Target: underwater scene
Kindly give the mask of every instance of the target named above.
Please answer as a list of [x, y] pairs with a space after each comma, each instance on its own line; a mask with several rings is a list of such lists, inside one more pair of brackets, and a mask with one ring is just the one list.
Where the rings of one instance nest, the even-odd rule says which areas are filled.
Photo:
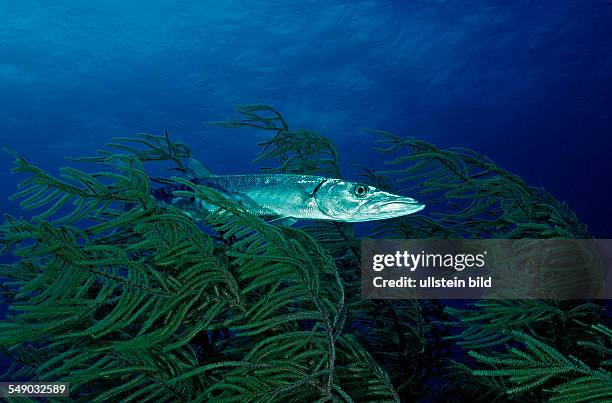
[[[612, 238], [612, 43], [612, 1], [574, 1], [384, 0], [332, 1], [124, 1], [0, 1], [0, 194], [0, 397], [8, 401], [295, 402], [612, 402], [612, 319], [610, 258], [600, 266], [553, 253], [554, 267], [541, 270], [534, 262], [544, 241], [588, 242]], [[442, 289], [437, 296], [374, 297], [363, 289], [371, 252], [380, 257], [387, 242], [465, 245], [470, 241], [520, 242], [522, 255], [510, 277], [543, 279], [562, 293], [543, 287], [537, 297], [511, 285], [501, 297], [474, 293], [460, 299]]]

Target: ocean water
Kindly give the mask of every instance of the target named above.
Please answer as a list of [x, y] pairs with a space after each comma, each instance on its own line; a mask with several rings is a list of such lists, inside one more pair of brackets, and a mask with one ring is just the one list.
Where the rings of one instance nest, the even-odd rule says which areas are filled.
[[[344, 170], [351, 174], [350, 163], [379, 166], [381, 157], [371, 152], [372, 138], [362, 128], [379, 129], [422, 139], [443, 147], [458, 146], [473, 148], [534, 185], [542, 186], [568, 204], [598, 237], [610, 236], [612, 196], [610, 174], [612, 111], [612, 7], [609, 1], [529, 1], [507, 2], [471, 1], [305, 1], [101, 2], [61, 1], [51, 2], [25, 0], [17, 2], [0, 1], [0, 141], [46, 168], [62, 167], [64, 155], [89, 155], [114, 136], [168, 130], [171, 135], [190, 144], [199, 159], [219, 173], [245, 173], [257, 170], [250, 163], [264, 134], [254, 131], [232, 131], [206, 126], [205, 122], [232, 117], [234, 104], [264, 103], [276, 107], [292, 126], [317, 130], [339, 143]], [[15, 205], [6, 201], [17, 180], [7, 173], [11, 159], [0, 158], [2, 210], [17, 213]]]
[[[247, 130], [229, 130], [205, 124], [235, 116], [233, 105], [263, 103], [280, 110], [291, 127], [315, 130], [333, 139], [340, 149], [342, 171], [351, 179], [360, 172], [353, 164], [383, 169], [384, 158], [371, 150], [374, 138], [364, 128], [385, 130], [403, 136], [413, 136], [443, 147], [468, 147], [483, 154], [532, 185], [542, 186], [569, 206], [595, 237], [612, 238], [612, 44], [612, 1], [478, 1], [474, 0], [262, 1], [82, 1], [74, 0], [42, 1], [0, 1], [0, 145], [7, 146], [52, 173], [65, 164], [64, 157], [91, 155], [115, 136], [129, 136], [142, 131], [160, 134], [167, 130], [173, 139], [188, 142], [197, 158], [217, 173], [255, 173], [260, 166], [250, 163], [259, 150], [257, 144], [267, 138], [267, 133]], [[27, 215], [7, 197], [15, 191], [20, 178], [9, 173], [11, 157], [0, 155], [0, 211], [14, 215]]]

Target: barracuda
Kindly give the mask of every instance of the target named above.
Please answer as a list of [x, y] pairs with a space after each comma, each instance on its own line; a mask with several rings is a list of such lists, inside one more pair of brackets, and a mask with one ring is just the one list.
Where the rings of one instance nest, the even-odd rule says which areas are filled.
[[[214, 175], [200, 166], [198, 175], [192, 182], [215, 189], [226, 197], [237, 202], [252, 214], [269, 217], [290, 224], [298, 220], [328, 220], [348, 222], [360, 222], [387, 219], [412, 214], [421, 210], [426, 206], [411, 198], [389, 193], [365, 184], [318, 176], [291, 174]], [[215, 208], [202, 200], [174, 195], [173, 192], [180, 189], [170, 186], [154, 190], [154, 196], [162, 202], [174, 205], [193, 217], [199, 218]]]

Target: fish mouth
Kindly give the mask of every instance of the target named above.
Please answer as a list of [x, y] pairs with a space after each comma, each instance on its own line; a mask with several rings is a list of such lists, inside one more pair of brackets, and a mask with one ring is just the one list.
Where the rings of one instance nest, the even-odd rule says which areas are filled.
[[369, 216], [366, 220], [379, 220], [393, 218], [407, 215], [415, 213], [424, 209], [425, 205], [412, 198], [393, 195], [385, 195], [383, 199], [372, 200], [364, 205], [362, 207], [360, 216]]
[[426, 206], [413, 199], [407, 198], [403, 198], [401, 199], [393, 200], [385, 202], [379, 202], [377, 206], [378, 213], [385, 215], [398, 216], [406, 215], [415, 213], [424, 209]]

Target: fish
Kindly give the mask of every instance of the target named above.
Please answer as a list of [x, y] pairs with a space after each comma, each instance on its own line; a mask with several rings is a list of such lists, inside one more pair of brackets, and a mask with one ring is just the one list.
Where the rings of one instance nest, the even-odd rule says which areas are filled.
[[[196, 161], [190, 164], [196, 167], [191, 169], [196, 175], [191, 181], [195, 184], [211, 188], [239, 204], [249, 213], [270, 219], [269, 221], [290, 225], [299, 220], [323, 220], [345, 222], [362, 222], [389, 219], [416, 213], [424, 209], [425, 205], [410, 197], [393, 194], [367, 184], [322, 176], [285, 173], [269, 173], [222, 175], [215, 175]], [[183, 185], [169, 185], [153, 190], [153, 195], [158, 201], [175, 206], [191, 217], [202, 218], [208, 213], [218, 208], [196, 197], [177, 196], [173, 193], [178, 190], [191, 190]]]

